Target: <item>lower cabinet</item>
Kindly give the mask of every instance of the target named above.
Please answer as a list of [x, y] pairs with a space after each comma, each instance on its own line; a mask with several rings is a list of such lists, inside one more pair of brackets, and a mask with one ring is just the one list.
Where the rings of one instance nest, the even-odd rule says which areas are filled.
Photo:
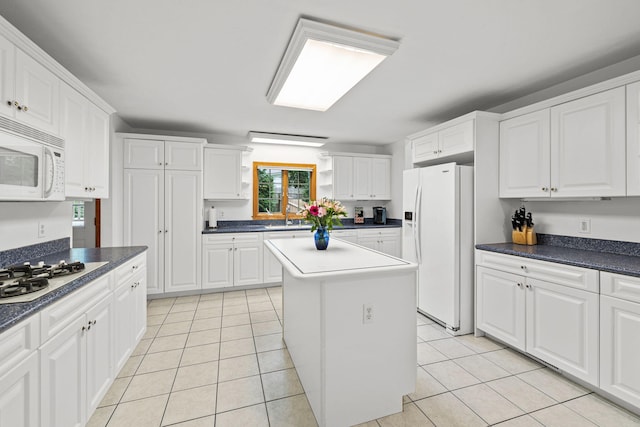
[[600, 388], [613, 395], [635, 406], [640, 409], [640, 370], [638, 366], [640, 355], [640, 278], [601, 272], [601, 287], [600, 305], [601, 309], [600, 328]]
[[60, 332], [46, 342], [40, 350], [41, 398], [41, 426], [63, 427], [84, 426], [89, 417], [110, 386], [113, 380], [112, 358], [113, 344], [112, 315], [113, 302], [110, 294], [84, 313], [80, 314]]
[[358, 234], [357, 230], [349, 229], [347, 230], [332, 230], [331, 233], [331, 237], [339, 238], [340, 239], [354, 243], [358, 243]]
[[[276, 283], [282, 281], [282, 265], [269, 250], [264, 250], [264, 260], [263, 283]], [[309, 244], [313, 246], [313, 234], [308, 230], [303, 231], [281, 232], [266, 232], [262, 235], [264, 240], [279, 239], [287, 239], [298, 238], [309, 239]]]
[[202, 289], [208, 289], [259, 284], [263, 283], [263, 242], [262, 233], [226, 233], [217, 235], [204, 235], [202, 242], [202, 266]]
[[132, 265], [125, 267], [126, 274], [118, 278], [114, 295], [114, 331], [117, 338], [114, 343], [114, 357], [115, 373], [119, 372], [123, 367], [137, 344], [144, 334], [146, 329], [146, 294], [147, 272], [143, 258], [133, 259]]
[[[599, 293], [552, 282], [549, 278], [553, 276], [556, 268], [559, 282], [568, 274], [564, 266], [551, 263], [536, 262], [530, 269], [531, 260], [504, 255], [505, 269], [512, 269], [514, 259], [521, 263], [522, 275], [478, 265], [476, 273], [477, 283], [476, 296], [477, 328], [564, 371], [593, 385], [598, 385], [599, 353]], [[536, 277], [537, 270], [548, 280], [541, 280]], [[492, 255], [492, 262], [497, 264], [496, 257]]]
[[34, 427], [40, 425], [40, 408], [39, 361], [37, 349], [40, 343], [40, 315], [38, 313], [11, 327], [0, 335], [0, 426], [17, 426]]
[[401, 229], [390, 228], [381, 230], [375, 229], [365, 229], [357, 230], [357, 243], [361, 245], [393, 256], [400, 257], [401, 255]]

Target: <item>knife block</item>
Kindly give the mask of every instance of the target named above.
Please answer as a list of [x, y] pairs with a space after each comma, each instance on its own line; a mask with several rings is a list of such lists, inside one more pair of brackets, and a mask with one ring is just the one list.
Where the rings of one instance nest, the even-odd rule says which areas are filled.
[[534, 227], [527, 227], [525, 228], [526, 232], [526, 244], [529, 245], [536, 245], [537, 243], [537, 237], [535, 232]]
[[522, 231], [516, 230], [518, 229], [512, 231], [512, 242], [515, 244], [519, 244], [526, 245], [527, 243], [527, 235], [526, 230], [528, 229], [525, 227]]

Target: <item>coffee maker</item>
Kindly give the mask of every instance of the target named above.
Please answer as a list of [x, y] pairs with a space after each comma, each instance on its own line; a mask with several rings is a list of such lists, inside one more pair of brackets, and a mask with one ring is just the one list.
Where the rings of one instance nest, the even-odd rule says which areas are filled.
[[373, 207], [373, 223], [376, 224], [386, 224], [387, 217], [386, 214], [386, 208], [384, 207]]

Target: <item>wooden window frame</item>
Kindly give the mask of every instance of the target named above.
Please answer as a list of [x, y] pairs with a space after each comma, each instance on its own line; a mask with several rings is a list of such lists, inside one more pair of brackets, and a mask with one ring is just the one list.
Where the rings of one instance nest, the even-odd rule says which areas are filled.
[[[258, 212], [258, 195], [259, 191], [258, 172], [258, 168], [269, 168], [269, 167], [282, 169], [283, 173], [282, 202], [283, 207], [288, 206], [288, 172], [287, 167], [294, 169], [311, 169], [310, 192], [311, 201], [316, 199], [316, 164], [285, 163], [277, 162], [253, 162], [253, 219], [257, 220], [282, 219], [286, 219], [283, 211], [276, 213], [267, 214]], [[303, 217], [291, 211], [288, 216], [289, 219], [298, 219]]]

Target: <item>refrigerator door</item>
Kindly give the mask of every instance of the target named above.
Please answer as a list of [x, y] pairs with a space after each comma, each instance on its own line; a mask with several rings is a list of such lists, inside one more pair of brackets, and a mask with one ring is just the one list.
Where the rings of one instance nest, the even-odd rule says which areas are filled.
[[402, 258], [414, 262], [418, 262], [417, 246], [416, 243], [418, 237], [417, 232], [418, 218], [416, 214], [417, 208], [416, 204], [418, 199], [418, 192], [420, 176], [420, 169], [411, 169], [403, 171], [403, 214], [402, 237]]
[[453, 328], [459, 328], [459, 279], [458, 275], [459, 259], [458, 255], [459, 247], [459, 201], [458, 170], [455, 163], [427, 167], [421, 170], [422, 195], [421, 196], [419, 238], [422, 251], [422, 262], [419, 269], [418, 309]]

